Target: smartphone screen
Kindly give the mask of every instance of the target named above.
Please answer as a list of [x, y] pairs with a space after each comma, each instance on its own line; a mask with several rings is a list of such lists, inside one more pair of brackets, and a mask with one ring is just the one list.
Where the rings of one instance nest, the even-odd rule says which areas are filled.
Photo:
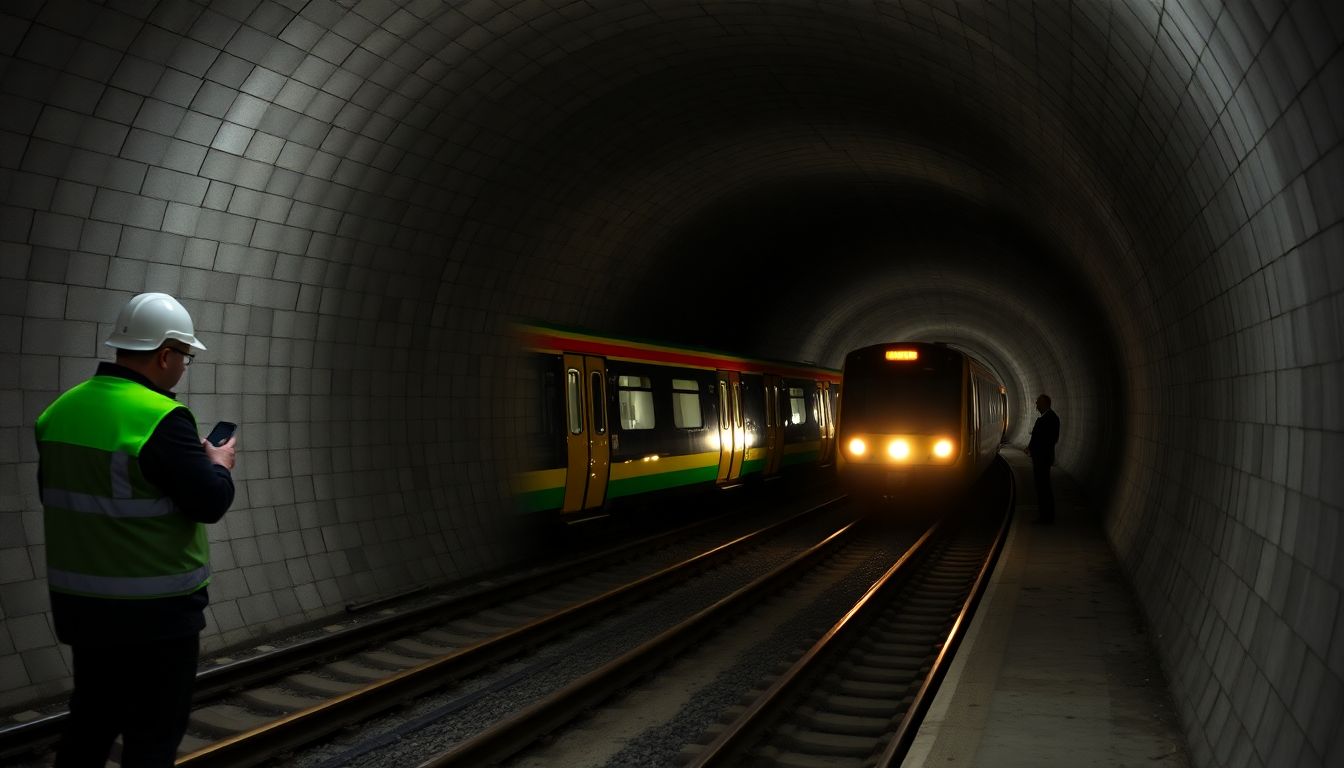
[[230, 438], [235, 432], [238, 426], [234, 423], [225, 421], [220, 421], [213, 428], [207, 438], [210, 443], [215, 446], [220, 446]]

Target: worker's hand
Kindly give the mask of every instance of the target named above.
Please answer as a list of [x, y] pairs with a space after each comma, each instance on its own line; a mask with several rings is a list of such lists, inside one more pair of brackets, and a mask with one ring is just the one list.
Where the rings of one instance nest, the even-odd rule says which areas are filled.
[[235, 464], [235, 448], [237, 440], [236, 434], [219, 446], [215, 446], [206, 439], [202, 439], [201, 444], [211, 462], [232, 470]]

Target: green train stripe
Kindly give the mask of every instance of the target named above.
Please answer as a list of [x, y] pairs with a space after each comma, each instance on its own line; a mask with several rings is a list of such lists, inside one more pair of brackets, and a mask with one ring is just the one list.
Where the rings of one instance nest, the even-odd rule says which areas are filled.
[[[657, 465], [646, 464], [634, 470], [640, 473], [624, 478], [612, 476], [609, 480], [607, 498], [616, 498], [700, 483], [713, 483], [717, 479], [719, 466], [716, 462], [699, 466], [665, 471], [650, 471], [649, 467]], [[516, 494], [518, 509], [523, 512], [537, 512], [562, 508], [565, 489], [561, 484], [522, 491]], [[814, 443], [799, 450], [795, 447], [794, 452], [785, 452], [781, 457], [782, 467], [815, 462], [820, 458]], [[744, 460], [741, 472], [742, 477], [764, 472], [766, 461], [762, 458]], [[563, 478], [563, 473], [553, 471], [530, 473], [530, 484], [541, 484]], [[676, 457], [685, 461], [693, 457]], [[632, 471], [624, 466], [617, 470]]]
[[713, 483], [717, 478], [718, 469], [717, 464], [689, 469], [643, 475], [624, 479], [614, 479], [609, 483], [608, 498], [615, 498], [664, 489], [701, 483]]
[[516, 494], [517, 503], [519, 511], [529, 513], [562, 508], [564, 497], [564, 486], [549, 488]]

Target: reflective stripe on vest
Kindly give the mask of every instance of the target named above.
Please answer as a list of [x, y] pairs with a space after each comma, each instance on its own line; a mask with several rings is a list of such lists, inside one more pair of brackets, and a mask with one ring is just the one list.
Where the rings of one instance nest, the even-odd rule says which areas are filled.
[[58, 489], [43, 489], [41, 493], [43, 506], [58, 507], [82, 513], [117, 518], [140, 518], [159, 517], [174, 513], [177, 508], [171, 499], [166, 497], [155, 499], [114, 499]]
[[139, 598], [191, 592], [208, 580], [211, 574], [210, 568], [207, 564], [197, 569], [186, 573], [147, 577], [124, 577], [96, 576], [49, 568], [48, 575], [49, 586], [64, 591], [86, 594], [109, 595], [131, 598]]
[[64, 393], [38, 417], [36, 428], [40, 458], [49, 586], [51, 590], [109, 598], [131, 599], [161, 597], [194, 592], [209, 581], [208, 544], [204, 526], [182, 515], [171, 498], [144, 478], [139, 463], [140, 451], [165, 417], [183, 406], [171, 398], [129, 379], [101, 374]]

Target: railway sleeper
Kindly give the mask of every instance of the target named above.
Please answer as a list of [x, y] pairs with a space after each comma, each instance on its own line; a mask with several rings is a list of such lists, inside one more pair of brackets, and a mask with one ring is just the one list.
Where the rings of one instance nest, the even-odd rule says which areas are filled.
[[571, 606], [576, 602], [572, 599], [555, 595], [533, 595], [526, 599], [523, 604], [526, 608], [535, 612], [537, 616], [546, 615]]
[[922, 619], [936, 619], [945, 620], [950, 610], [951, 601], [939, 601], [937, 605], [925, 606], [906, 605], [901, 612], [901, 616]]
[[942, 575], [927, 575], [919, 584], [921, 591], [927, 591], [941, 588], [951, 590], [965, 587], [965, 577], [950, 574]]
[[370, 666], [395, 672], [421, 665], [425, 660], [421, 658], [416, 658], [395, 653], [388, 650], [376, 650], [359, 653], [358, 658]]
[[476, 643], [480, 640], [479, 636], [470, 634], [450, 632], [442, 629], [430, 629], [419, 633], [419, 637], [430, 643], [446, 646], [453, 649]]
[[544, 610], [535, 610], [516, 604], [488, 609], [477, 614], [471, 619], [485, 626], [496, 626], [495, 634], [500, 631], [514, 628], [530, 622], [548, 613]]
[[898, 708], [893, 696], [876, 697], [850, 694], [831, 694], [823, 697], [824, 707], [827, 711], [861, 717], [883, 717], [890, 718], [893, 712]]
[[753, 766], [766, 766], [788, 768], [859, 768], [864, 765], [864, 760], [831, 755], [823, 756], [807, 754], [800, 752], [783, 750], [772, 746], [758, 748], [752, 754], [759, 759], [745, 764]]
[[448, 654], [453, 650], [451, 646], [427, 643], [414, 638], [403, 638], [388, 643], [387, 648], [408, 657], [416, 657], [424, 659], [437, 658]]
[[950, 610], [946, 609], [938, 611], [905, 610], [879, 619], [875, 625], [885, 631], [898, 632], [903, 628], [913, 626], [940, 626], [946, 624], [950, 619]]
[[910, 668], [897, 668], [851, 664], [842, 669], [838, 676], [827, 681], [834, 683], [838, 678], [889, 685], [907, 685], [918, 677], [918, 666]]
[[275, 714], [283, 714], [307, 708], [315, 704], [319, 703], [320, 699], [299, 695], [275, 686], [268, 686], [245, 691], [239, 694], [238, 698], [257, 711]]
[[935, 609], [945, 611], [949, 609], [949, 603], [947, 599], [940, 597], [911, 597], [903, 604], [913, 608], [918, 608]]
[[189, 726], [199, 732], [218, 738], [222, 738], [259, 727], [271, 721], [271, 718], [259, 715], [239, 706], [227, 704], [216, 704], [192, 711], [189, 720]]
[[891, 701], [904, 694], [910, 683], [896, 682], [875, 682], [850, 679], [845, 679], [837, 680], [831, 688], [832, 692], [837, 694], [866, 697]]
[[377, 682], [391, 676], [392, 672], [388, 670], [368, 666], [347, 660], [343, 660], [326, 665], [325, 670], [338, 677], [361, 683]]
[[285, 677], [284, 681], [286, 685], [299, 691], [325, 697], [335, 697], [354, 690], [362, 686], [359, 684], [335, 679], [311, 673], [301, 673]]
[[456, 620], [450, 623], [449, 627], [452, 632], [468, 636], [472, 638], [471, 642], [476, 642], [483, 638], [495, 636], [517, 625], [500, 627], [494, 624], [478, 621], [479, 615], [470, 619]]
[[890, 717], [852, 715], [828, 711], [818, 711], [809, 709], [797, 712], [796, 718], [799, 722], [816, 731], [842, 735], [865, 736], [870, 740], [890, 730]]
[[903, 657], [908, 656], [923, 656], [928, 654], [930, 649], [929, 645], [923, 642], [913, 643], [906, 643], [894, 642], [888, 639], [880, 640], [870, 640], [862, 643], [859, 647], [864, 651], [868, 653]]
[[786, 749], [812, 755], [838, 756], [862, 759], [872, 753], [873, 741], [872, 737], [821, 732], [792, 726], [787, 726], [777, 730], [774, 743]]
[[928, 649], [924, 649], [922, 653], [900, 654], [865, 653], [856, 655], [855, 663], [866, 666], [897, 668], [906, 668], [917, 669], [927, 661]]
[[903, 625], [901, 629], [884, 633], [897, 642], [911, 644], [921, 644], [927, 649], [933, 649], [937, 638], [945, 635], [944, 631], [950, 622], [946, 617], [942, 622], [926, 625], [915, 624]]

